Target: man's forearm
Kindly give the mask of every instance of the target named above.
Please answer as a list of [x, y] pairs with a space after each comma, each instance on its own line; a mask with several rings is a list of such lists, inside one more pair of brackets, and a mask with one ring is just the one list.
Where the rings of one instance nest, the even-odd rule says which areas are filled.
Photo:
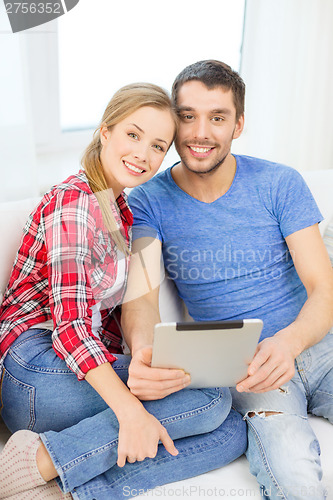
[[154, 325], [160, 321], [160, 317], [158, 307], [144, 298], [141, 298], [122, 305], [122, 309], [121, 324], [125, 340], [132, 354], [142, 347], [149, 345], [152, 345], [153, 339]]
[[159, 286], [164, 273], [161, 274], [161, 242], [153, 238], [146, 237], [137, 239], [133, 243], [132, 255], [129, 274], [127, 288], [122, 308], [121, 323], [124, 336], [126, 342], [131, 351], [132, 356], [140, 348], [152, 344], [153, 340], [154, 325], [160, 321], [159, 310]]
[[289, 339], [295, 358], [306, 349], [319, 342], [333, 326], [333, 278], [331, 282], [315, 289], [308, 298], [294, 322], [290, 325], [276, 334], [277, 337], [282, 336]]

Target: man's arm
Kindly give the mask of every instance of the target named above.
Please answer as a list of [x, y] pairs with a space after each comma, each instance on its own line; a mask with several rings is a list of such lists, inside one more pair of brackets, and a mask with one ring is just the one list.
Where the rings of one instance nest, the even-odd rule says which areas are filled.
[[270, 338], [266, 339], [259, 344], [257, 350], [248, 370], [248, 377], [236, 386], [238, 391], [264, 392], [278, 388], [292, 378], [294, 374], [294, 360], [305, 349], [319, 342], [327, 333], [333, 324], [333, 270], [317, 224], [296, 232], [286, 237], [286, 242], [292, 256], [296, 270], [307, 291], [308, 298], [294, 322]]
[[152, 368], [151, 365], [154, 325], [160, 321], [159, 306], [159, 286], [161, 278], [161, 242], [153, 238], [146, 237], [134, 240], [127, 290], [122, 308], [121, 322], [125, 340], [131, 351], [132, 359], [129, 370], [128, 386], [133, 394], [143, 400], [160, 399], [187, 386], [190, 382], [190, 378], [181, 370]]

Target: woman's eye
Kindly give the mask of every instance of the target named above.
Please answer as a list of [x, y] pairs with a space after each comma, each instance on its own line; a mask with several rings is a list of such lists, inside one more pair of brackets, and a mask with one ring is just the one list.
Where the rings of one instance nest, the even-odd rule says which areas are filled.
[[157, 144], [153, 145], [153, 147], [154, 148], [162, 152], [164, 152], [164, 148]]
[[138, 139], [138, 135], [134, 133], [129, 133], [128, 135], [133, 138], [136, 139]]

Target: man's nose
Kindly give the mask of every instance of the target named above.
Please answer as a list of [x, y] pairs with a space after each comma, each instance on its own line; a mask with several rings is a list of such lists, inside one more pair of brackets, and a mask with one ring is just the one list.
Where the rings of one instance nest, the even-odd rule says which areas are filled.
[[193, 133], [194, 137], [199, 139], [208, 139], [209, 137], [209, 124], [206, 119], [198, 119], [194, 122]]

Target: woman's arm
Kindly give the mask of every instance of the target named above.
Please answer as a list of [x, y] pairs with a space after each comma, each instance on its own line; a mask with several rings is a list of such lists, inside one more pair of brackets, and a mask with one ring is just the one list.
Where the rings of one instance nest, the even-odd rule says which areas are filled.
[[[99, 228], [99, 210], [93, 197], [76, 190], [60, 192], [44, 210], [44, 222], [47, 256], [51, 312], [57, 328], [53, 335], [53, 346], [58, 355], [65, 360], [70, 369], [77, 375], [78, 379], [85, 379], [100, 395], [114, 412], [119, 423], [118, 466], [124, 466], [127, 457], [130, 461], [142, 460], [147, 457], [156, 455], [159, 439], [170, 453], [177, 454], [174, 444], [159, 421], [147, 412], [140, 401], [132, 395], [116, 374], [110, 363], [116, 359], [106, 348], [100, 340], [93, 336], [92, 329], [91, 307], [99, 297], [94, 297], [93, 285], [95, 265], [92, 255], [94, 249], [96, 232]], [[103, 284], [111, 286], [114, 275], [111, 269], [107, 269], [108, 282]]]
[[118, 420], [119, 424], [118, 458], [117, 465], [122, 468], [125, 464], [126, 460], [130, 462], [141, 461], [148, 457], [154, 458], [156, 455], [159, 442], [160, 440], [169, 453], [174, 456], [179, 454], [166, 430], [155, 417], [146, 411], [142, 404], [128, 389], [115, 372], [110, 363], [105, 363], [88, 371], [86, 375], [85, 380], [94, 388], [107, 404], [114, 412]]
[[[72, 190], [64, 190], [56, 194], [44, 208], [41, 224], [44, 233], [47, 256], [47, 267], [49, 287], [49, 305], [55, 327], [52, 337], [54, 350], [60, 358], [64, 359], [67, 365], [77, 376], [79, 380], [84, 379], [87, 372], [99, 365], [116, 360], [100, 340], [92, 335], [92, 306], [102, 298], [98, 296], [95, 275], [96, 262], [93, 257], [96, 248], [103, 252], [101, 245], [96, 245], [96, 234], [101, 228], [101, 214], [94, 196], [79, 190]], [[115, 280], [115, 274], [110, 261], [111, 267], [106, 270], [102, 280], [104, 288], [111, 287]]]

